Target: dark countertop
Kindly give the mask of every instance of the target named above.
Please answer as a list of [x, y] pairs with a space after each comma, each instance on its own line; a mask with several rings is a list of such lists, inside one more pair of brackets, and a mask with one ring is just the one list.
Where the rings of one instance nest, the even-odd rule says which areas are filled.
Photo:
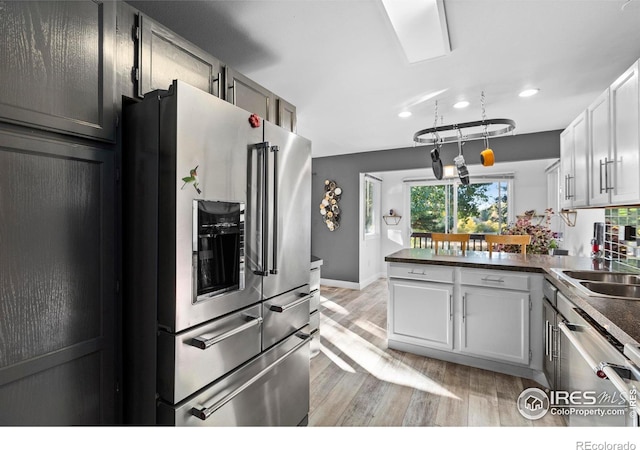
[[559, 291], [590, 316], [623, 344], [640, 345], [640, 301], [587, 296], [550, 269], [597, 270], [625, 271], [624, 268], [613, 267], [609, 268], [602, 263], [594, 262], [591, 258], [570, 256], [524, 255], [508, 253], [494, 253], [490, 259], [488, 252], [467, 251], [465, 257], [458, 251], [440, 251], [436, 256], [431, 249], [403, 249], [385, 257], [385, 261], [390, 262], [462, 267], [540, 273], [560, 290]]
[[323, 260], [313, 255], [311, 255], [311, 269], [318, 267], [319, 267], [323, 264]]

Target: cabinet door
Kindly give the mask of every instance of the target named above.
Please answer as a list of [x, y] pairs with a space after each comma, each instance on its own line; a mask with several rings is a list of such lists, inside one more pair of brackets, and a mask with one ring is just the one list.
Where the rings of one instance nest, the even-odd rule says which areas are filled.
[[640, 199], [640, 142], [639, 138], [640, 122], [639, 108], [640, 104], [638, 84], [638, 63], [636, 63], [611, 85], [612, 151], [611, 155], [612, 163], [610, 169], [613, 179], [613, 189], [611, 193], [611, 203], [615, 205], [625, 203], [637, 203]]
[[114, 81], [115, 77], [115, 2], [71, 1], [8, 1], [0, 3], [0, 112], [0, 120], [108, 141], [115, 141]]
[[566, 128], [561, 134], [561, 144], [560, 151], [561, 155], [560, 178], [560, 207], [563, 209], [571, 208], [572, 204], [572, 199], [570, 190], [571, 184], [571, 178], [574, 172], [573, 165], [573, 149], [574, 145], [573, 138], [573, 128]]
[[275, 96], [271, 92], [259, 85], [240, 73], [228, 67], [227, 66], [226, 70], [227, 95], [226, 100], [237, 106], [257, 115], [264, 119], [275, 123], [275, 116], [272, 110], [275, 108]]
[[291, 132], [296, 133], [297, 126], [296, 119], [296, 110], [295, 106], [291, 104], [280, 98], [278, 98], [277, 101], [278, 108], [277, 125], [282, 127]]
[[396, 279], [390, 279], [390, 286], [389, 313], [388, 322], [389, 338], [413, 344], [449, 350], [453, 349], [453, 285]]
[[571, 192], [572, 207], [586, 206], [588, 202], [588, 123], [586, 111], [572, 123], [574, 136], [573, 137], [574, 144], [573, 161], [573, 174]]
[[590, 179], [589, 188], [589, 205], [607, 205], [609, 202], [609, 186], [612, 186], [613, 180], [608, 176], [610, 172], [609, 164], [610, 158], [610, 132], [609, 89], [599, 96], [596, 100], [587, 110], [589, 125], [589, 160], [590, 170], [589, 175]]
[[0, 132], [0, 238], [0, 406], [0, 425], [88, 425], [116, 423], [115, 389], [116, 359], [114, 272], [114, 151], [4, 132]]
[[220, 84], [222, 77], [221, 62], [202, 50], [146, 16], [138, 14], [138, 27], [140, 35], [138, 41], [138, 71], [137, 76], [138, 94], [141, 98], [146, 93], [158, 89], [168, 89], [174, 79], [183, 81], [204, 91], [220, 97], [221, 93]]
[[463, 353], [498, 361], [503, 361], [528, 365], [529, 361], [529, 293], [513, 291], [482, 288], [462, 287], [460, 350]]

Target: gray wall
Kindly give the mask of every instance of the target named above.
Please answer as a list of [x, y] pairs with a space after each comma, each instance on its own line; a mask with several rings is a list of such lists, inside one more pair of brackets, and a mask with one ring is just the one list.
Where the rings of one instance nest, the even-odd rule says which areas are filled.
[[[312, 159], [312, 254], [323, 259], [322, 278], [359, 283], [359, 173], [423, 168], [431, 168], [430, 151], [432, 146], [417, 146], [413, 147], [316, 158]], [[490, 146], [494, 152], [496, 162], [520, 161], [537, 159], [560, 158], [560, 130], [545, 132], [502, 137], [490, 140]], [[334, 180], [343, 190], [340, 205], [341, 217], [340, 228], [332, 233], [326, 226], [319, 212], [319, 205], [324, 195], [324, 179]], [[468, 142], [462, 147], [467, 164], [481, 164], [479, 155], [484, 143], [480, 140]], [[456, 143], [443, 146], [440, 157], [444, 165], [453, 164], [453, 159], [458, 153], [458, 147]], [[545, 180], [540, 187], [546, 186]]]

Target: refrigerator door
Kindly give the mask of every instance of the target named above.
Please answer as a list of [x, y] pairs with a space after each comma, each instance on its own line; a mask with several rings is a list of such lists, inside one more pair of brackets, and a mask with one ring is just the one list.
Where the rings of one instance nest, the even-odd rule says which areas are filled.
[[302, 286], [309, 283], [310, 257], [311, 183], [311, 142], [303, 137], [296, 135], [268, 122], [264, 122], [265, 140], [271, 147], [268, 156], [269, 178], [268, 183], [267, 207], [269, 222], [268, 233], [269, 247], [266, 264], [270, 273], [263, 280], [263, 297], [267, 299]]
[[244, 281], [237, 289], [204, 299], [197, 297], [197, 241], [194, 237], [194, 200], [245, 203], [247, 212], [255, 208], [255, 200], [247, 188], [250, 156], [248, 146], [262, 141], [262, 128], [251, 128], [248, 119], [249, 113], [183, 82], [175, 81], [169, 94], [161, 99], [160, 128], [160, 171], [159, 214], [161, 218], [159, 227], [159, 324], [174, 333], [261, 301], [261, 276], [254, 274], [258, 235], [250, 230], [253, 218], [246, 216], [244, 238]]

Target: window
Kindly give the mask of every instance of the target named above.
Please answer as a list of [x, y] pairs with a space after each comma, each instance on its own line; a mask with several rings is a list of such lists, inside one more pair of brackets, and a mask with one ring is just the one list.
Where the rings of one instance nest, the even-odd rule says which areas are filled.
[[412, 232], [435, 232], [488, 233], [499, 234], [509, 224], [509, 202], [512, 183], [511, 178], [502, 179], [495, 179], [463, 185], [458, 182], [443, 184], [436, 182], [411, 183], [409, 191], [410, 198], [411, 226]]
[[380, 229], [380, 182], [379, 180], [368, 175], [364, 175], [363, 196], [363, 205], [364, 203], [363, 219], [364, 237], [366, 238], [379, 236]]

